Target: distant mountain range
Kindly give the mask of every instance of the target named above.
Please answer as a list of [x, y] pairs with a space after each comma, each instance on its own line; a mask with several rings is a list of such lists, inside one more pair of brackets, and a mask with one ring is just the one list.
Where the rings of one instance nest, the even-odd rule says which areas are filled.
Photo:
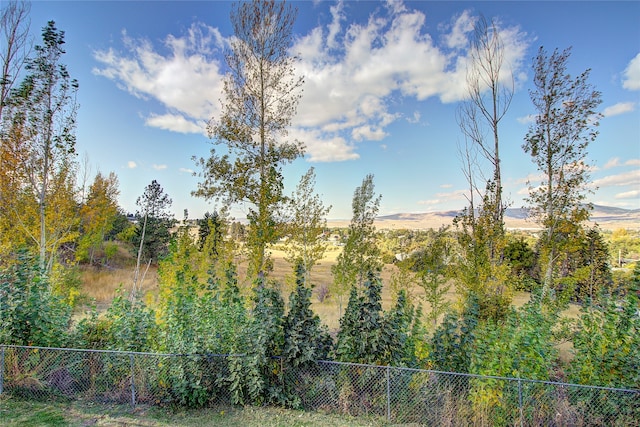
[[[437, 228], [444, 225], [450, 225], [460, 211], [442, 211], [440, 212], [418, 213], [403, 213], [381, 216], [376, 219], [376, 226], [380, 228]], [[591, 214], [591, 223], [596, 223], [604, 229], [629, 228], [640, 228], [640, 209], [626, 209], [606, 206], [594, 205]], [[505, 224], [507, 228], [523, 228], [534, 229], [539, 227], [534, 221], [529, 219], [529, 210], [525, 208], [510, 208], [505, 211]], [[349, 221], [329, 221], [329, 224], [345, 223], [348, 225]]]

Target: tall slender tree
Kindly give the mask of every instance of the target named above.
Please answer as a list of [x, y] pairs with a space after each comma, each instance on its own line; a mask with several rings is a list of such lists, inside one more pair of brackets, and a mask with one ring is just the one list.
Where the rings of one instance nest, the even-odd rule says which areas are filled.
[[[463, 170], [469, 185], [468, 206], [456, 220], [455, 224], [459, 231], [458, 236], [463, 252], [460, 268], [456, 270], [459, 281], [469, 291], [475, 292], [480, 300], [480, 305], [487, 309], [486, 313], [498, 313], [503, 310], [495, 310], [497, 304], [508, 303], [508, 287], [503, 281], [500, 273], [504, 259], [503, 252], [505, 245], [504, 212], [505, 208], [502, 191], [499, 124], [507, 113], [513, 97], [514, 87], [513, 72], [504, 61], [505, 49], [498, 25], [481, 17], [476, 22], [469, 49], [469, 65], [467, 71], [467, 100], [460, 104], [457, 119], [465, 138], [465, 147], [460, 150], [463, 163]], [[480, 169], [479, 157], [489, 164], [491, 171], [487, 179]], [[479, 186], [479, 180], [484, 180], [484, 191]]]
[[333, 292], [338, 295], [340, 315], [342, 310], [342, 297], [352, 286], [361, 287], [370, 273], [377, 273], [382, 267], [381, 254], [376, 239], [376, 232], [374, 221], [379, 209], [381, 195], [376, 196], [372, 173], [368, 174], [363, 180], [361, 185], [354, 192], [352, 206], [353, 215], [349, 227], [347, 239], [342, 252], [338, 255], [337, 262], [332, 268], [333, 278]]
[[597, 128], [601, 114], [596, 111], [601, 102], [601, 95], [588, 81], [590, 69], [573, 78], [567, 71], [567, 65], [570, 55], [570, 48], [560, 52], [556, 49], [550, 56], [541, 46], [534, 62], [534, 89], [530, 91], [530, 97], [537, 113], [535, 122], [530, 128], [525, 138], [524, 151], [529, 154], [543, 176], [540, 185], [530, 187], [529, 202], [532, 212], [544, 230], [541, 240], [541, 256], [544, 275], [542, 295], [546, 296], [554, 287], [554, 280], [563, 246], [568, 243], [564, 236], [571, 235], [569, 231], [589, 218], [589, 209], [584, 203], [589, 174], [586, 158], [588, 145], [595, 140], [598, 134]]
[[[77, 108], [76, 97], [79, 83], [71, 78], [66, 66], [60, 62], [63, 54], [64, 32], [57, 29], [52, 20], [42, 30], [43, 45], [35, 46], [35, 57], [28, 59], [25, 68], [27, 75], [18, 87], [13, 89], [3, 111], [3, 122], [9, 121], [8, 137], [16, 154], [20, 153], [15, 164], [19, 168], [15, 173], [24, 181], [16, 188], [19, 192], [13, 201], [25, 200], [24, 205], [8, 207], [16, 215], [15, 219], [38, 248], [40, 268], [50, 270], [60, 245], [74, 238], [78, 216], [75, 208], [74, 193], [76, 163], [75, 142], [75, 129]], [[35, 204], [37, 213], [29, 217], [27, 206]]]
[[300, 263], [304, 276], [304, 282], [308, 285], [311, 269], [323, 256], [327, 247], [327, 241], [320, 237], [326, 226], [326, 217], [332, 206], [325, 207], [318, 195], [314, 193], [315, 181], [315, 168], [310, 168], [300, 181], [295, 191], [290, 198], [285, 210], [285, 217], [287, 221], [285, 229], [289, 238], [287, 245], [287, 260], [294, 266]]
[[286, 140], [287, 130], [296, 111], [303, 79], [294, 75], [295, 58], [289, 54], [296, 11], [283, 2], [255, 0], [238, 4], [230, 14], [235, 36], [225, 60], [230, 71], [224, 83], [224, 100], [221, 116], [211, 120], [207, 130], [215, 145], [226, 145], [227, 152], [219, 153], [213, 148], [209, 158], [196, 160], [202, 168], [203, 182], [199, 183], [195, 195], [209, 199], [221, 199], [227, 204], [244, 202], [250, 205], [247, 217], [250, 223], [248, 242], [250, 253], [250, 274], [264, 272], [267, 260], [266, 246], [278, 238], [278, 220], [275, 215], [284, 200], [282, 167], [304, 154], [302, 142]]
[[502, 222], [503, 209], [501, 169], [499, 135], [499, 124], [506, 114], [510, 106], [514, 90], [514, 82], [512, 70], [508, 69], [504, 64], [505, 49], [500, 33], [500, 29], [494, 20], [489, 22], [481, 16], [475, 25], [469, 51], [469, 66], [467, 70], [467, 86], [468, 96], [467, 101], [463, 102], [458, 110], [458, 123], [466, 138], [479, 149], [480, 154], [489, 162], [492, 168], [492, 180], [495, 184], [494, 188], [496, 202], [493, 211], [494, 220], [498, 223]]
[[173, 224], [173, 217], [169, 210], [172, 200], [156, 180], [153, 180], [145, 189], [143, 195], [138, 198], [136, 204], [142, 209], [137, 214], [137, 218], [139, 222], [134, 238], [134, 242], [138, 247], [136, 268], [134, 274], [132, 298], [134, 297], [138, 289], [138, 283], [140, 268], [140, 264], [143, 257], [146, 259], [149, 265], [153, 259], [157, 262], [160, 257], [166, 254], [170, 238], [169, 229]]

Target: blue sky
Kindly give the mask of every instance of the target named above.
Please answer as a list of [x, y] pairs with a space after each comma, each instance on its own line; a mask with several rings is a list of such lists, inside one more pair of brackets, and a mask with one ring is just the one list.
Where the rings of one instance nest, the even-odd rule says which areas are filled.
[[[292, 51], [300, 56], [296, 71], [305, 77], [304, 93], [289, 134], [307, 144], [306, 156], [285, 168], [285, 192], [291, 193], [301, 176], [313, 165], [317, 176], [316, 191], [332, 209], [329, 218], [350, 218], [353, 192], [368, 172], [373, 174], [377, 193], [382, 194], [380, 214], [461, 209], [465, 204], [465, 182], [457, 147], [464, 140], [456, 120], [456, 107], [464, 97], [465, 66], [470, 25], [480, 14], [499, 23], [508, 61], [516, 80], [514, 100], [500, 127], [504, 190], [513, 207], [522, 207], [529, 179], [533, 184], [538, 174], [529, 156], [521, 148], [534, 110], [528, 94], [532, 86], [531, 62], [541, 45], [549, 51], [572, 47], [568, 70], [574, 76], [591, 67], [590, 81], [602, 94], [600, 136], [589, 148], [593, 194], [588, 197], [592, 203], [635, 209], [640, 206], [640, 1], [613, 2], [434, 2], [303, 1], [291, 3], [299, 9]], [[31, 6], [31, 31], [39, 44], [41, 28], [51, 19], [66, 33], [66, 54], [62, 57], [72, 76], [80, 82], [77, 151], [88, 159], [92, 174], [115, 172], [120, 179], [120, 204], [126, 211], [136, 211], [135, 200], [155, 178], [174, 201], [172, 209], [178, 219], [187, 208], [192, 219], [216, 208], [215, 204], [189, 195], [198, 183], [192, 156], [207, 156], [212, 146], [205, 129], [206, 121], [219, 114], [224, 63], [223, 53], [232, 32], [229, 22], [230, 2], [116, 1], [36, 1]], [[234, 213], [241, 218], [245, 208], [239, 205]]]

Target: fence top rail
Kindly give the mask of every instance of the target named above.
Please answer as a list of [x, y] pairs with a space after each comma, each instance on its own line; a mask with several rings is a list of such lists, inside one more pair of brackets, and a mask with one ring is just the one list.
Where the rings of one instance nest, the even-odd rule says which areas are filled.
[[231, 357], [243, 357], [247, 354], [225, 354], [203, 353], [165, 353], [143, 352], [116, 350], [94, 349], [67, 348], [59, 347], [24, 346], [20, 345], [12, 345], [0, 344], [0, 348], [8, 348], [31, 349], [58, 351], [73, 352], [96, 353], [107, 353], [123, 355], [137, 355], [144, 356], [167, 357], [218, 357], [222, 358]]
[[417, 368], [399, 367], [365, 364], [334, 361], [328, 361], [320, 360], [316, 363], [362, 367], [371, 368], [385, 369], [389, 368], [395, 370], [431, 374], [447, 375], [483, 379], [493, 379], [505, 381], [517, 381], [550, 385], [568, 387], [586, 388], [610, 391], [632, 393], [636, 393], [640, 394], [640, 389], [625, 388], [589, 385], [569, 383], [560, 382], [545, 380], [541, 380], [522, 378], [508, 377], [467, 373], [431, 370]]
[[[316, 364], [337, 365], [381, 369], [392, 369], [398, 371], [402, 371], [431, 374], [447, 375], [483, 379], [492, 379], [506, 381], [516, 381], [566, 387], [584, 388], [617, 392], [640, 394], [640, 389], [625, 388], [590, 385], [558, 382], [554, 381], [486, 375], [467, 373], [453, 372], [403, 367], [388, 366], [346, 362], [321, 360], [317, 360]], [[0, 344], [0, 349], [10, 348], [23, 349], [32, 349], [71, 352], [98, 353], [106, 353], [124, 355], [133, 355], [163, 357], [217, 357], [221, 358], [236, 357], [245, 357], [247, 354], [224, 354], [202, 353], [189, 353], [185, 354], [173, 353], [136, 352], [128, 351], [91, 349], [64, 348], [32, 346], [12, 345]], [[282, 356], [274, 356], [273, 359], [278, 359]]]

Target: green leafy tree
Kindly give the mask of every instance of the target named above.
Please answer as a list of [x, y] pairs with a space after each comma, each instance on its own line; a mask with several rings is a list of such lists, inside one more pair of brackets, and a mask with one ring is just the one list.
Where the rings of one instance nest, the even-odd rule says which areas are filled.
[[362, 288], [362, 295], [354, 285], [351, 291], [348, 305], [344, 315], [340, 320], [340, 329], [338, 333], [335, 353], [338, 360], [348, 362], [376, 364], [382, 363], [385, 353], [382, 341], [382, 330], [384, 326], [384, 319], [381, 302], [381, 295], [382, 283], [377, 273], [369, 272]]
[[327, 241], [321, 237], [323, 232], [326, 228], [326, 216], [332, 207], [325, 207], [318, 195], [314, 194], [315, 180], [314, 168], [310, 168], [302, 178], [288, 202], [285, 209], [285, 217], [287, 221], [285, 228], [288, 239], [286, 245], [287, 261], [293, 265], [301, 262], [305, 273], [304, 281], [309, 282], [310, 271], [317, 262], [322, 259], [327, 247]]
[[28, 243], [35, 245], [41, 268], [51, 272], [60, 246], [76, 239], [78, 218], [74, 191], [76, 162], [75, 157], [75, 130], [77, 107], [76, 98], [78, 83], [70, 75], [65, 65], [61, 63], [65, 32], [57, 29], [52, 20], [42, 30], [42, 45], [35, 46], [35, 57], [27, 59], [25, 68], [26, 76], [18, 86], [12, 89], [8, 98], [4, 100], [2, 115], [2, 146], [9, 144], [16, 156], [3, 164], [3, 173], [10, 173], [15, 181], [14, 194], [2, 194], [3, 212], [12, 216], [12, 221], [27, 238]]
[[66, 339], [71, 318], [71, 307], [59, 296], [52, 292], [47, 275], [39, 266], [39, 261], [25, 250], [19, 250], [15, 256], [14, 262], [0, 273], [0, 342], [5, 344], [61, 347], [66, 344]]
[[89, 189], [89, 193], [87, 199], [80, 208], [81, 224], [81, 233], [76, 251], [76, 259], [80, 261], [88, 262], [92, 264], [96, 256], [96, 252], [104, 247], [105, 238], [113, 227], [118, 215], [118, 207], [117, 198], [119, 193], [117, 176], [112, 172], [108, 176], [104, 176], [100, 173], [98, 173]]
[[342, 297], [352, 286], [362, 287], [369, 273], [381, 270], [382, 266], [380, 255], [380, 250], [377, 243], [374, 221], [379, 209], [381, 198], [380, 194], [376, 197], [374, 191], [373, 175], [369, 174], [363, 180], [362, 185], [355, 189], [352, 204], [353, 215], [349, 226], [348, 235], [342, 251], [338, 256], [336, 264], [332, 266], [333, 280], [333, 293], [338, 296], [340, 314], [342, 311]]
[[414, 326], [418, 314], [413, 306], [408, 299], [405, 291], [401, 290], [397, 295], [395, 304], [390, 311], [384, 313], [383, 325], [380, 340], [383, 353], [378, 363], [382, 365], [401, 366], [407, 366], [411, 367], [415, 366], [417, 362], [416, 355], [416, 339], [420, 339], [423, 337], [416, 337]]
[[516, 289], [530, 291], [534, 290], [537, 284], [535, 278], [536, 254], [524, 238], [511, 238], [505, 247], [504, 254], [506, 262], [510, 265], [512, 276], [516, 282]]
[[533, 215], [544, 230], [541, 239], [541, 258], [543, 277], [542, 296], [546, 297], [555, 287], [560, 257], [568, 242], [564, 237], [569, 229], [576, 227], [589, 218], [588, 208], [583, 204], [589, 175], [585, 161], [588, 145], [597, 138], [597, 129], [601, 115], [595, 111], [601, 102], [601, 94], [588, 83], [590, 69], [574, 78], [566, 72], [571, 49], [560, 52], [556, 49], [550, 56], [541, 46], [534, 62], [534, 89], [529, 92], [536, 111], [536, 120], [527, 133], [523, 148], [532, 158], [543, 178], [539, 186], [531, 187], [528, 199]]
[[155, 327], [154, 318], [154, 311], [143, 302], [138, 300], [132, 300], [128, 298], [125, 291], [120, 286], [105, 315], [105, 319], [109, 326], [107, 336], [109, 337], [107, 349], [122, 351], [136, 351], [140, 352], [151, 351], [154, 338]]
[[630, 286], [630, 291], [621, 303], [614, 297], [603, 298], [598, 306], [594, 305], [587, 305], [583, 307], [582, 313], [576, 324], [573, 340], [574, 356], [569, 368], [569, 380], [574, 383], [614, 387], [635, 388], [640, 388], [640, 318], [640, 307], [638, 295], [640, 289], [637, 285], [637, 274], [636, 283]]
[[279, 292], [272, 287], [267, 287], [264, 277], [258, 277], [254, 290], [254, 306], [251, 312], [249, 324], [240, 334], [247, 338], [237, 343], [236, 351], [244, 353], [245, 357], [231, 359], [229, 378], [232, 401], [236, 404], [242, 404], [249, 403], [258, 405], [268, 403], [276, 403], [285, 404], [287, 396], [283, 392], [280, 379], [281, 370], [275, 368], [271, 358], [282, 355], [284, 340], [284, 302]]
[[449, 279], [449, 262], [451, 258], [452, 243], [448, 234], [448, 228], [442, 226], [434, 235], [428, 246], [416, 254], [412, 257], [413, 265], [413, 269], [417, 272], [418, 278], [417, 283], [424, 291], [423, 300], [429, 304], [430, 311], [427, 318], [435, 328], [439, 319], [446, 311], [450, 304], [446, 299], [446, 295], [450, 289], [450, 285], [447, 283]]
[[470, 205], [453, 220], [456, 231], [458, 253], [452, 264], [452, 272], [457, 284], [459, 293], [463, 299], [474, 299], [478, 306], [481, 319], [499, 319], [505, 315], [510, 305], [513, 291], [513, 283], [511, 278], [508, 264], [504, 263], [503, 254], [507, 241], [504, 232], [504, 224], [496, 222], [494, 216], [495, 192], [492, 188], [494, 184], [489, 182], [481, 204], [477, 207], [477, 212], [472, 211]]
[[215, 210], [213, 213], [205, 212], [203, 218], [198, 220], [198, 242], [200, 250], [203, 250], [208, 238], [211, 236], [210, 246], [211, 246], [212, 255], [216, 255], [218, 247], [224, 237], [224, 228], [223, 230], [224, 223], [220, 214]]
[[[519, 310], [512, 309], [503, 321], [497, 322], [491, 320], [480, 324], [475, 331], [475, 338], [470, 364], [470, 372], [477, 375], [523, 378], [549, 381], [557, 362], [558, 353], [554, 331], [558, 316], [556, 311], [539, 310], [538, 302], [527, 304]], [[518, 419], [522, 414], [528, 419], [526, 412], [532, 409], [526, 408], [522, 413], [517, 410], [520, 397], [517, 389], [509, 386], [507, 382], [500, 380], [474, 378], [470, 382], [470, 398], [474, 406], [479, 412], [491, 414], [490, 425], [508, 425], [511, 420]], [[526, 386], [526, 395], [542, 396], [546, 389], [542, 384], [533, 383]]]
[[470, 369], [476, 336], [476, 332], [479, 322], [479, 306], [477, 298], [472, 294], [465, 302], [465, 306], [461, 312], [449, 311], [445, 316], [442, 322], [438, 327], [432, 337], [430, 347], [431, 351], [430, 358], [435, 369], [448, 372], [456, 372], [469, 373]]
[[287, 130], [296, 111], [303, 79], [293, 75], [295, 58], [289, 55], [296, 12], [283, 2], [267, 1], [240, 2], [230, 15], [235, 36], [231, 41], [231, 51], [225, 56], [229, 72], [224, 84], [225, 99], [221, 116], [210, 121], [208, 131], [215, 144], [226, 146], [228, 153], [219, 153], [212, 149], [210, 158], [198, 160], [204, 181], [200, 183], [195, 194], [200, 197], [222, 199], [228, 205], [238, 202], [247, 202], [250, 206], [247, 217], [250, 223], [248, 241], [250, 253], [250, 275], [264, 272], [267, 264], [266, 247], [278, 238], [278, 219], [275, 215], [284, 200], [282, 167], [303, 155], [303, 144], [286, 140]]

